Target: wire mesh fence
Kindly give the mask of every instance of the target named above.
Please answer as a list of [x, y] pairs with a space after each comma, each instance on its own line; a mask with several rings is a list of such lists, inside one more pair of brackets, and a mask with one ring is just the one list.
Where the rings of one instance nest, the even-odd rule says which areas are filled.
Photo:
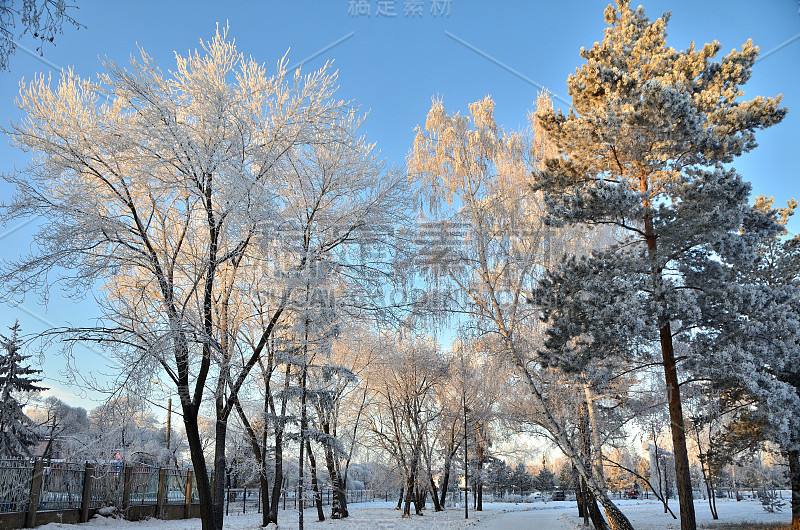
[[[186, 470], [162, 469], [141, 464], [127, 466], [117, 463], [82, 464], [39, 460], [13, 460], [0, 460], [0, 513], [13, 513], [30, 512], [32, 499], [36, 504], [35, 511], [52, 511], [94, 509], [111, 506], [121, 509], [127, 507], [196, 504], [200, 502], [194, 474]], [[257, 484], [250, 487], [226, 488], [225, 510], [235, 513], [257, 512], [262, 510], [263, 493]], [[328, 485], [316, 492], [307, 487], [301, 496], [297, 488], [283, 488], [278, 498], [279, 508], [294, 509], [301, 503], [308, 508], [314, 506], [318, 498], [324, 506], [331, 506], [335, 493], [333, 489]], [[346, 490], [347, 504], [382, 500], [380, 495], [371, 490]]]
[[157, 500], [159, 476], [159, 469], [147, 466], [138, 466], [131, 469], [130, 492], [130, 497], [129, 501], [130, 505], [137, 505], [156, 504]]
[[92, 477], [89, 508], [97, 508], [107, 506], [122, 506], [124, 480], [123, 482], [124, 474], [119, 466], [98, 466], [92, 469]]
[[29, 500], [31, 483], [33, 472], [33, 463], [25, 460], [0, 460], [0, 512], [19, 512], [27, 510]]
[[39, 509], [47, 510], [76, 509], [81, 507], [82, 494], [84, 481], [85, 469], [83, 465], [58, 462], [44, 468], [42, 475], [41, 490], [39, 498]]

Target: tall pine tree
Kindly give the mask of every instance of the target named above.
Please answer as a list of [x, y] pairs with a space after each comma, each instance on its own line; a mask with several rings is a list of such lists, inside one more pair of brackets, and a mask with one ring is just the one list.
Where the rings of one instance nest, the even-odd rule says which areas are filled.
[[536, 123], [560, 151], [537, 176], [537, 186], [544, 191], [553, 222], [614, 226], [620, 242], [583, 260], [568, 262], [540, 291], [545, 317], [552, 324], [548, 349], [555, 362], [576, 369], [589, 359], [605, 355], [656, 352], [664, 370], [683, 530], [696, 527], [676, 353], [673, 341], [691, 342], [691, 335], [699, 328], [714, 325], [713, 315], [701, 314], [695, 299], [702, 293], [689, 282], [724, 272], [728, 266], [756, 259], [753, 247], [764, 231], [774, 230], [774, 220], [751, 209], [747, 203], [750, 188], [728, 164], [756, 146], [755, 131], [778, 123], [785, 114], [778, 97], [744, 100], [740, 86], [748, 80], [758, 49], [749, 41], [718, 61], [714, 60], [722, 45], [716, 42], [679, 51], [666, 45], [667, 13], [651, 23], [642, 7], [631, 9], [628, 0], [619, 0], [604, 11], [608, 26], [603, 40], [580, 52], [586, 61], [567, 81], [574, 109], [567, 115], [543, 107], [536, 111]]
[[42, 372], [23, 364], [30, 356], [21, 354], [21, 339], [19, 335], [20, 327], [18, 321], [11, 327], [11, 337], [0, 336], [0, 345], [2, 349], [0, 353], [0, 458], [9, 458], [29, 456], [30, 452], [30, 447], [36, 443], [38, 439], [32, 421], [24, 412], [21, 404], [17, 398], [21, 393], [42, 391], [46, 389], [35, 384], [42, 380], [31, 376]]

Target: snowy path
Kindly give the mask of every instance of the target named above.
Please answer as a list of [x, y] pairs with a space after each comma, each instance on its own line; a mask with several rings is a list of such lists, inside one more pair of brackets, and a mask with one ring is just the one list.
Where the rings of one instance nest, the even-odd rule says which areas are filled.
[[[523, 504], [486, 503], [483, 512], [470, 511], [469, 520], [464, 520], [463, 509], [452, 507], [443, 512], [426, 511], [424, 516], [414, 516], [409, 519], [402, 519], [391, 503], [377, 502], [350, 505], [351, 517], [346, 521], [316, 522], [316, 512], [313, 508], [305, 511], [305, 526], [310, 529], [344, 530], [365, 528], [371, 530], [438, 530], [462, 528], [496, 530], [576, 530], [582, 528], [574, 502], [559, 502]], [[778, 523], [789, 524], [792, 518], [787, 505], [781, 513], [765, 513], [758, 501], [738, 501], [720, 500], [718, 504], [720, 519], [717, 523], [736, 522]], [[650, 500], [617, 501], [637, 530], [666, 530], [679, 528], [679, 522], [664, 514], [659, 504]], [[97, 517], [85, 525], [80, 525], [80, 529], [90, 530], [95, 528], [135, 530], [200, 530], [199, 519], [168, 521], [153, 520], [138, 522], [129, 522], [111, 518]], [[224, 528], [232, 530], [255, 530], [260, 528], [260, 514], [226, 516]], [[269, 529], [289, 530], [297, 528], [297, 514], [294, 510], [280, 511], [281, 525]], [[705, 501], [697, 500], [696, 505], [698, 523], [704, 526], [714, 524]], [[54, 524], [38, 527], [45, 530], [80, 530], [76, 525]]]

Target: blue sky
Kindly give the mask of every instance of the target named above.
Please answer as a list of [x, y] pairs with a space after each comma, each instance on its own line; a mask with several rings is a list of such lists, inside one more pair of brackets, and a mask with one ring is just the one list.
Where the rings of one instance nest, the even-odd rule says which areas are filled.
[[[441, 96], [448, 111], [466, 111], [467, 104], [490, 94], [495, 99], [497, 120], [508, 129], [523, 128], [540, 87], [566, 98], [566, 78], [580, 64], [579, 49], [603, 38], [605, 0], [564, 0], [556, 2], [464, 0], [437, 0], [437, 13], [432, 13], [433, 0], [360, 1], [340, 0], [272, 0], [259, 2], [163, 1], [116, 2], [79, 0], [80, 8], [74, 15], [86, 28], [65, 28], [53, 46], [45, 46], [45, 59], [57, 67], [72, 67], [80, 76], [93, 76], [102, 68], [99, 59], [106, 56], [122, 64], [142, 46], [164, 70], [174, 66], [174, 51], [185, 54], [213, 35], [216, 23], [227, 24], [241, 51], [272, 67], [287, 50], [292, 65], [312, 56], [303, 69], [317, 68], [330, 59], [339, 73], [339, 97], [353, 100], [370, 114], [364, 129], [391, 163], [402, 164], [412, 142], [414, 126], [423, 122], [433, 96]], [[751, 81], [745, 87], [746, 97], [782, 94], [789, 113], [782, 123], [758, 135], [760, 147], [734, 164], [743, 176], [753, 184], [754, 194], [774, 195], [779, 204], [798, 194], [795, 184], [800, 172], [800, 20], [797, 0], [649, 0], [642, 3], [652, 19], [671, 9], [668, 42], [678, 49], [719, 39], [724, 54], [751, 37], [766, 56], [755, 65]], [[94, 302], [66, 300], [55, 295], [46, 309], [31, 297], [20, 309], [0, 305], [0, 325], [4, 329], [18, 317], [26, 333], [45, 329], [46, 322], [80, 324], [89, 322], [94, 314]], [[13, 102], [21, 80], [52, 68], [21, 50], [10, 60], [10, 72], [0, 74], [0, 117], [4, 124], [21, 117]], [[28, 250], [35, 223], [8, 234], [16, 225], [0, 227], [0, 256], [11, 259]], [[64, 361], [50, 354], [44, 364], [46, 381], [62, 399], [79, 402], [57, 383]], [[6, 137], [0, 143], [0, 172], [23, 167], [27, 156], [10, 148]], [[89, 351], [76, 351], [80, 368], [85, 371], [101, 369], [105, 361]], [[13, 190], [0, 181], [0, 199], [7, 199]], [[791, 233], [800, 232], [800, 217], [789, 224]], [[20, 43], [33, 49], [33, 41], [22, 39]], [[364, 11], [355, 4], [369, 5], [369, 17]]]

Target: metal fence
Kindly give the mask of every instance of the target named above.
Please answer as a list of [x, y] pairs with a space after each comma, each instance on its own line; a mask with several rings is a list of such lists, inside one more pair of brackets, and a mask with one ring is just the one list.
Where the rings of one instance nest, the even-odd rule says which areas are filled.
[[[127, 516], [129, 510], [137, 506], [145, 507], [158, 517], [167, 516], [174, 517], [176, 513], [189, 517], [192, 505], [199, 501], [193, 474], [187, 470], [161, 469], [143, 465], [125, 466], [119, 463], [107, 464], [81, 464], [36, 460], [18, 459], [0, 461], [0, 528], [7, 524], [20, 514], [24, 514], [25, 526], [33, 526], [38, 513], [46, 512], [50, 514], [57, 512], [63, 515], [70, 511], [75, 512], [69, 516], [83, 522], [90, 518], [90, 511], [109, 506], [114, 507]], [[170, 514], [166, 514], [166, 505], [173, 505]], [[175, 513], [175, 505], [184, 505], [182, 509]], [[137, 508], [139, 514], [146, 513]]]
[[16, 460], [0, 460], [0, 512], [19, 512], [27, 510], [29, 502], [30, 489], [33, 472], [33, 465], [31, 462]]
[[[85, 471], [85, 467], [81, 465], [65, 463], [54, 463], [47, 467], [43, 468], [41, 486], [39, 497], [39, 509], [53, 510], [64, 509], [79, 509], [81, 505], [82, 494]], [[28, 488], [32, 477], [32, 474], [28, 479]], [[30, 467], [32, 473], [33, 463]]]
[[[198, 504], [199, 500], [194, 474], [186, 470], [164, 469], [142, 465], [124, 467], [119, 464], [83, 464], [22, 460], [0, 460], [0, 513], [13, 513], [61, 510], [85, 510], [112, 506], [122, 509], [134, 506], [185, 505]], [[260, 511], [262, 493], [257, 485], [251, 488], [227, 488], [226, 493], [226, 508], [236, 511]], [[382, 495], [370, 490], [347, 490], [347, 503], [355, 503], [382, 500]], [[280, 503], [282, 508], [296, 508], [300, 500], [296, 487], [281, 490]], [[333, 491], [329, 486], [318, 492], [324, 506], [329, 506], [333, 499]], [[315, 493], [307, 488], [302, 496], [304, 505], [310, 507], [315, 504]], [[36, 468], [40, 472], [37, 479]], [[31, 506], [32, 499], [36, 506]]]

